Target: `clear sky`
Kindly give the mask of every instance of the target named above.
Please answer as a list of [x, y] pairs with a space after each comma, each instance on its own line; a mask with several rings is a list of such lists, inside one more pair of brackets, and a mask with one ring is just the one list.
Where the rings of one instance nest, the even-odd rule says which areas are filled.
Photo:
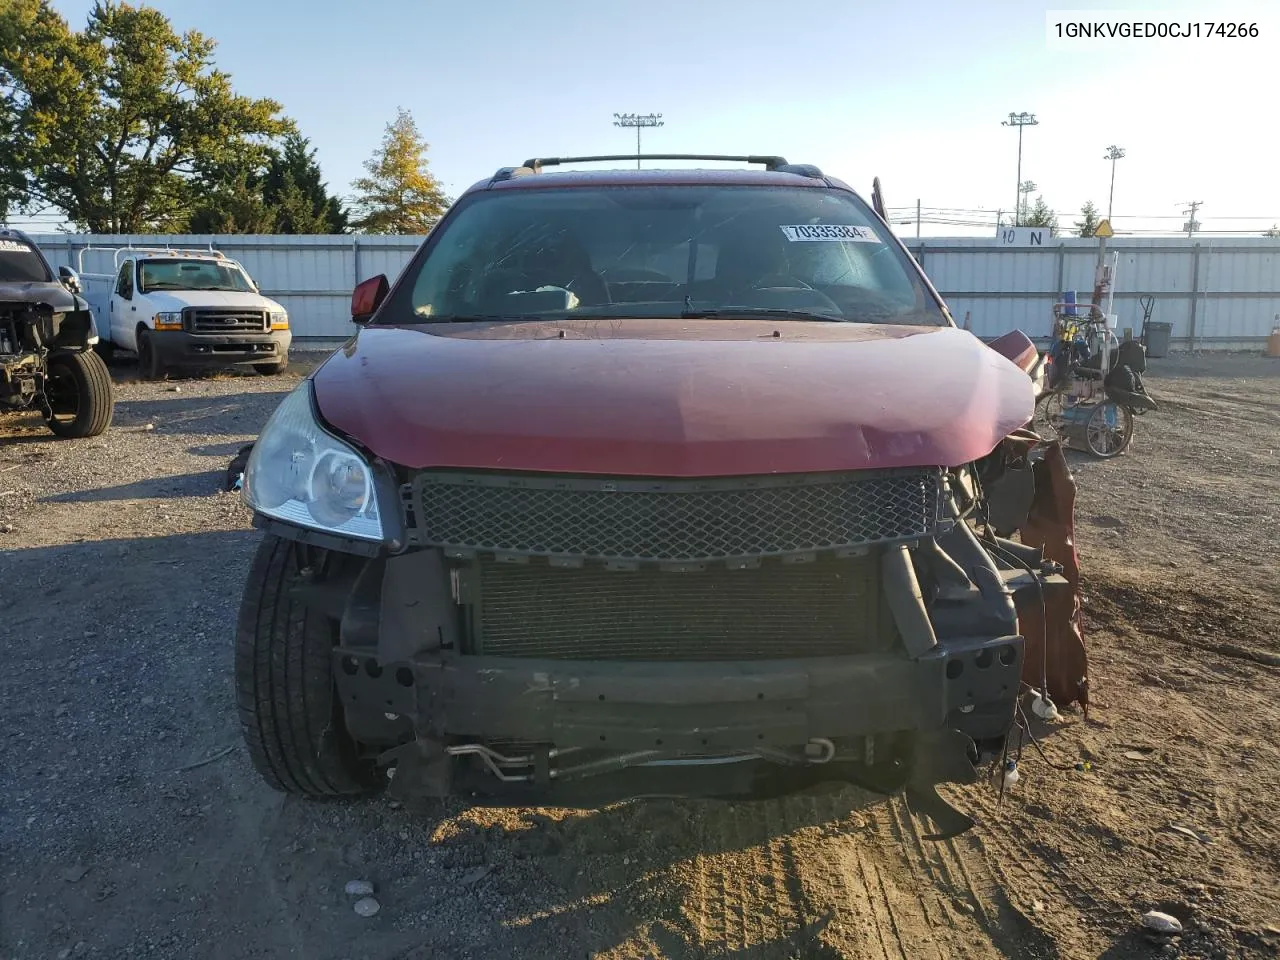
[[[774, 153], [816, 164], [869, 196], [872, 177], [879, 174], [890, 207], [913, 208], [903, 235], [914, 235], [914, 205], [963, 210], [1009, 211], [1015, 201], [1017, 131], [1000, 126], [1011, 111], [1035, 113], [1040, 125], [1025, 129], [1022, 172], [1068, 224], [1090, 198], [1105, 212], [1111, 164], [1102, 157], [1113, 142], [1127, 151], [1117, 165], [1114, 208], [1117, 229], [1178, 229], [1186, 201], [1203, 201], [1198, 217], [1205, 230], [1264, 229], [1280, 221], [1280, 109], [1280, 0], [1048, 2], [1032, 0], [654, 0], [360, 0], [152, 0], [181, 29], [195, 28], [218, 40], [217, 62], [243, 94], [276, 98], [312, 141], [330, 188], [345, 195], [399, 105], [411, 110], [430, 146], [431, 168], [453, 194], [497, 169], [534, 156], [634, 151], [634, 132], [612, 126], [613, 112], [663, 113], [664, 127], [645, 133], [645, 152]], [[1085, 11], [1143, 11], [1136, 19], [1257, 22], [1260, 38], [1106, 41], [1075, 53], [1048, 42], [1046, 11], [1072, 7], [1071, 19], [1090, 19]], [[75, 28], [82, 27], [92, 0], [54, 0]], [[989, 235], [993, 228], [924, 225], [924, 235]]]

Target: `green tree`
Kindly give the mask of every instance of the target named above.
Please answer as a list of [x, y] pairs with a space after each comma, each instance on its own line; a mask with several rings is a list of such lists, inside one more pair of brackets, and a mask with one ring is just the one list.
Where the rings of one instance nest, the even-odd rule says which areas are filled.
[[294, 234], [334, 234], [347, 232], [348, 215], [339, 198], [330, 195], [315, 157], [315, 152], [306, 138], [295, 132], [285, 135], [279, 149], [273, 151], [262, 184], [264, 200], [277, 211], [276, 232]]
[[1082, 220], [1074, 223], [1078, 236], [1082, 238], [1095, 237], [1097, 229], [1101, 222], [1099, 213], [1092, 201], [1087, 201], [1081, 208]]
[[1280, 238], [1280, 225], [1273, 225], [1273, 227], [1263, 232], [1261, 236], [1269, 238]]
[[441, 184], [430, 171], [426, 155], [429, 146], [422, 138], [410, 113], [401, 107], [395, 120], [387, 126], [382, 143], [365, 166], [368, 175], [354, 181], [353, 186], [358, 193], [354, 204], [357, 216], [354, 226], [367, 233], [386, 234], [420, 234], [428, 232], [443, 215], [452, 201], [446, 195]]
[[1022, 226], [1049, 228], [1052, 236], [1056, 236], [1058, 229], [1058, 220], [1056, 215], [1041, 196], [1037, 196], [1035, 203], [1022, 216]]
[[232, 162], [207, 169], [203, 177], [209, 184], [208, 191], [192, 215], [189, 230], [195, 233], [244, 233], [323, 234], [346, 232], [347, 215], [338, 198], [329, 196], [309, 144], [298, 133], [287, 133], [280, 146], [271, 148], [264, 159], [251, 158], [246, 162]]
[[237, 158], [231, 162], [209, 167], [203, 173], [209, 189], [191, 217], [190, 231], [198, 233], [246, 233], [325, 234], [346, 232], [347, 214], [339, 199], [329, 195], [309, 141], [292, 130], [263, 157]]
[[27, 203], [45, 203], [62, 211], [66, 218], [95, 232], [151, 232], [186, 228], [200, 196], [209, 190], [211, 170], [248, 169], [267, 156], [268, 141], [292, 129], [276, 101], [237, 96], [228, 75], [213, 66], [214, 41], [193, 30], [180, 35], [158, 10], [111, 0], [96, 0], [83, 32], [73, 32], [46, 0], [6, 0], [0, 8], [0, 95], [6, 102], [19, 136], [11, 148], [28, 180]]
[[248, 171], [241, 171], [229, 182], [220, 183], [196, 208], [183, 232], [202, 234], [268, 234], [277, 232], [277, 211], [268, 204], [263, 195], [260, 176]]
[[19, 209], [23, 204], [27, 191], [25, 174], [16, 148], [17, 140], [16, 117], [8, 100], [0, 96], [0, 223], [5, 222], [11, 213]]

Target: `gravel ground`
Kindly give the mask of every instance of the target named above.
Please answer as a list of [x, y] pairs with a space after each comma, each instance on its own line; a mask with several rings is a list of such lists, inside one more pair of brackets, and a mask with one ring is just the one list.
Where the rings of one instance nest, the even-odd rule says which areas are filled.
[[[78, 442], [52, 440], [31, 417], [0, 416], [0, 640], [11, 664], [0, 683], [0, 850], [0, 957], [348, 958], [509, 957], [1029, 957], [1275, 957], [1280, 941], [1280, 773], [1275, 530], [1280, 517], [1280, 361], [1193, 356], [1153, 362], [1151, 384], [1164, 409], [1141, 419], [1132, 453], [1108, 463], [1076, 459], [1094, 704], [1089, 719], [1071, 713], [1044, 738], [1049, 769], [1028, 746], [1022, 783], [1000, 803], [985, 784], [951, 794], [982, 821], [978, 829], [944, 845], [926, 842], [902, 807], [851, 790], [755, 805], [648, 803], [593, 810], [473, 810], [452, 804], [411, 812], [388, 801], [317, 803], [275, 795], [253, 774], [240, 741], [231, 688], [231, 633], [245, 573], [258, 538], [237, 495], [220, 490], [227, 462], [257, 430], [297, 377], [228, 377], [144, 385], [121, 366], [116, 422], [104, 437]], [[1157, 907], [1180, 917], [1187, 932], [1169, 945], [1152, 945], [1136, 930], [1139, 913]], [[359, 915], [352, 880], [372, 883], [377, 915]]]

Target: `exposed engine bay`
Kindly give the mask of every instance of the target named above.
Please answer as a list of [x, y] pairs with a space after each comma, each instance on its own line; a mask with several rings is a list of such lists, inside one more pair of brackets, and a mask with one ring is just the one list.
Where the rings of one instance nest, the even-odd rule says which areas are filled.
[[53, 350], [88, 348], [92, 328], [91, 313], [86, 309], [58, 312], [46, 301], [25, 302], [0, 300], [0, 404], [20, 409], [38, 408], [48, 416], [52, 415], [45, 400], [48, 356]]

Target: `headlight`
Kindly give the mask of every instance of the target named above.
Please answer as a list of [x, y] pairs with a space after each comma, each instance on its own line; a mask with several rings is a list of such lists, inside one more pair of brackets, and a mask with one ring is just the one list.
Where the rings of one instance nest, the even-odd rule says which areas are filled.
[[257, 512], [287, 522], [355, 538], [376, 541], [386, 539], [379, 513], [373, 474], [363, 457], [353, 448], [325, 431], [316, 421], [312, 406], [312, 383], [305, 379], [275, 410], [255, 444], [245, 469], [241, 492], [245, 503]]
[[279, 311], [269, 311], [269, 317], [270, 325], [272, 330], [281, 330], [288, 329], [288, 317], [287, 312], [281, 310]]
[[154, 315], [155, 330], [178, 330], [182, 329], [182, 316], [181, 312], [161, 312]]

